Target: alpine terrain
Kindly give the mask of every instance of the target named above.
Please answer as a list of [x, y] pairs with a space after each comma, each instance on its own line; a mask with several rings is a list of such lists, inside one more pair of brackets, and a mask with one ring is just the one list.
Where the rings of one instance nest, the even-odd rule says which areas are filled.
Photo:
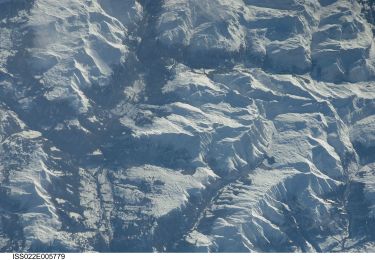
[[0, 0], [0, 252], [88, 252], [367, 252], [375, 249], [375, 0], [366, 0]]

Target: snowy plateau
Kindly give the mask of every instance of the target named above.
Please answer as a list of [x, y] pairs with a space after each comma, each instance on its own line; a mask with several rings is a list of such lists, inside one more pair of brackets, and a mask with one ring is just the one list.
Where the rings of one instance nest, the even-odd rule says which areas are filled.
[[0, 252], [273, 252], [375, 252], [375, 0], [365, 0], [0, 0]]

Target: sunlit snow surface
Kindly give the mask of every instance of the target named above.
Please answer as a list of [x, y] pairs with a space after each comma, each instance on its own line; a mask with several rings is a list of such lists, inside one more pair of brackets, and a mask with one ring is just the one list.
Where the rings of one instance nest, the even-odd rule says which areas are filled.
[[375, 251], [375, 73], [374, 2], [347, 0], [100, 0], [0, 0], [0, 251], [100, 251], [269, 252], [322, 252]]

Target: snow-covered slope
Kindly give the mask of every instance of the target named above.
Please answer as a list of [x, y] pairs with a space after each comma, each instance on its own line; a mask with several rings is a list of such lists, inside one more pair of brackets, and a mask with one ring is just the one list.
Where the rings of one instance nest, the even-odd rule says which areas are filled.
[[375, 182], [375, 49], [372, 1], [336, 0], [167, 0], [59, 0], [2, 0], [0, 7], [0, 251], [200, 251], [209, 252], [267, 251], [318, 252], [374, 251]]

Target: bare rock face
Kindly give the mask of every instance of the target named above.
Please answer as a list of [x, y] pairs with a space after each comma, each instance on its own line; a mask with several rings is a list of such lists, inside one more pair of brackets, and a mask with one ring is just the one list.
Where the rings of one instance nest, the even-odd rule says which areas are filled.
[[372, 1], [298, 0], [277, 1], [271, 0], [89, 0], [0, 0], [0, 251], [136, 252], [140, 251], [229, 252], [319, 252], [374, 251], [375, 182], [375, 56]]

